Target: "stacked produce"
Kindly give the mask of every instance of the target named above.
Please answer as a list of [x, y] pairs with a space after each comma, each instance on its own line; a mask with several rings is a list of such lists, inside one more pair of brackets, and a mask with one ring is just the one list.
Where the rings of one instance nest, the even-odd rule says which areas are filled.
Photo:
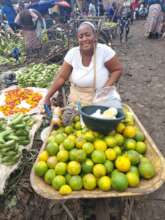
[[112, 28], [117, 27], [117, 23], [113, 22], [104, 22], [103, 25], [102, 29], [103, 28]]
[[18, 84], [20, 87], [36, 87], [45, 88], [49, 87], [50, 84], [57, 73], [59, 69], [59, 65], [55, 64], [50, 65], [42, 64], [35, 64], [33, 63], [23, 69], [18, 71], [16, 74], [17, 74], [17, 78]]
[[[0, 39], [0, 65], [4, 64], [13, 63], [15, 62], [15, 59], [11, 57], [11, 53], [14, 48], [18, 48], [20, 51], [21, 55], [25, 54], [24, 53], [24, 45], [22, 39], [21, 39], [14, 35], [10, 35], [3, 33], [5, 34], [1, 34]], [[20, 61], [21, 62], [23, 62], [23, 56], [21, 56]]]
[[151, 161], [146, 155], [147, 147], [144, 134], [135, 126], [133, 115], [127, 110], [125, 110], [125, 120], [118, 124], [116, 130], [105, 136], [97, 132], [92, 131], [85, 127], [82, 128], [79, 116], [75, 116], [73, 122], [69, 125], [60, 127], [56, 130], [53, 130], [48, 138], [45, 149], [39, 154], [38, 159], [34, 166], [34, 171], [36, 175], [42, 178], [46, 183], [50, 185], [62, 195], [67, 195], [74, 191], [78, 191], [83, 189], [88, 190], [94, 190], [97, 188], [103, 191], [109, 191], [113, 189], [120, 192], [125, 190], [129, 187], [138, 187], [142, 179], [148, 180], [155, 176], [155, 169]]
[[29, 144], [30, 142], [29, 132], [34, 122], [33, 118], [30, 116], [25, 116], [22, 114], [16, 114], [9, 120], [1, 119], [0, 124], [0, 164], [3, 164], [9, 166], [13, 165], [18, 162], [21, 156], [22, 150], [25, 146]]
[[29, 112], [36, 107], [37, 107], [39, 102], [42, 98], [43, 97], [41, 93], [37, 92], [36, 93], [33, 89], [27, 88], [17, 88], [15, 89], [10, 90], [6, 91], [2, 96], [1, 94], [1, 99], [0, 112], [2, 112], [5, 116], [9, 116], [16, 113], [27, 113]]

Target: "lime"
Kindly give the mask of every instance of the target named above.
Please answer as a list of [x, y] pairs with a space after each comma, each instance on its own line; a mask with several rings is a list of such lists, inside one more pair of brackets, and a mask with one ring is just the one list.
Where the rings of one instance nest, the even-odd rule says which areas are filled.
[[103, 164], [105, 161], [106, 160], [104, 152], [102, 151], [95, 150], [95, 152], [94, 150], [91, 156], [93, 162], [95, 163], [99, 163]]
[[55, 142], [49, 142], [46, 147], [46, 150], [50, 156], [56, 155], [59, 150], [59, 147], [57, 143]]
[[80, 149], [79, 148], [76, 152], [76, 161], [81, 162], [85, 161], [86, 159], [86, 154], [84, 150]]
[[60, 150], [57, 154], [57, 160], [60, 162], [66, 162], [69, 158], [69, 152], [65, 150]]
[[136, 141], [134, 140], [135, 139], [130, 138], [126, 139], [124, 144], [126, 149], [129, 150], [135, 150], [136, 148]]
[[147, 150], [147, 146], [144, 142], [138, 141], [136, 144], [136, 151], [141, 154], [144, 154]]
[[65, 139], [63, 143], [65, 150], [70, 150], [74, 148], [74, 143], [71, 139], [67, 138], [68, 139]]
[[134, 150], [128, 150], [130, 151], [126, 151], [128, 152], [126, 153], [131, 162], [131, 165], [137, 165], [140, 161], [140, 157], [139, 153]]
[[85, 132], [85, 134], [83, 136], [86, 141], [93, 142], [95, 140], [95, 136], [93, 132], [94, 131], [89, 131]]
[[104, 164], [104, 165], [106, 169], [106, 173], [109, 174], [113, 171], [114, 167], [113, 162], [108, 160], [106, 160]]
[[92, 160], [90, 159], [86, 159], [86, 160], [82, 165], [82, 169], [83, 173], [87, 174], [85, 173], [91, 173], [93, 169], [94, 164]]
[[77, 176], [72, 176], [69, 181], [69, 184], [72, 189], [73, 190], [77, 190], [75, 191], [80, 190], [81, 190], [83, 185], [82, 180], [80, 176], [76, 175]]
[[84, 138], [85, 137], [80, 136], [76, 138], [76, 147], [81, 149], [86, 142]]
[[44, 178], [45, 182], [49, 184], [51, 184], [53, 179], [54, 179], [55, 175], [55, 170], [54, 169], [50, 169], [45, 173]]
[[69, 125], [64, 128], [64, 132], [67, 134], [71, 134], [73, 131], [73, 127]]
[[34, 170], [36, 175], [42, 177], [40, 176], [44, 176], [48, 169], [48, 167], [45, 161], [41, 161], [37, 162], [34, 166]]
[[123, 133], [124, 137], [130, 138], [134, 138], [136, 134], [136, 127], [134, 126], [129, 125], [125, 127]]
[[113, 148], [116, 153], [117, 157], [118, 156], [122, 154], [122, 150], [121, 147], [117, 146], [116, 146]]
[[151, 162], [142, 162], [139, 164], [139, 168], [138, 166], [139, 170], [140, 176], [144, 178], [145, 179], [150, 179], [155, 176], [156, 172], [154, 167]]
[[120, 133], [122, 133], [124, 131], [125, 127], [124, 122], [123, 124], [122, 122], [118, 124], [116, 128], [116, 131]]
[[65, 175], [67, 166], [66, 163], [62, 162], [58, 162], [55, 167], [55, 174], [58, 175]]
[[59, 133], [55, 135], [54, 139], [57, 144], [60, 144], [65, 140], [66, 136], [66, 135], [62, 133]]
[[77, 159], [77, 153], [78, 149], [75, 149], [75, 148], [69, 151], [69, 157], [70, 161], [76, 161]]
[[58, 175], [54, 177], [52, 181], [52, 185], [54, 189], [55, 188], [57, 190], [59, 190], [61, 186], [65, 185], [66, 181], [65, 183], [65, 177], [60, 175]]
[[125, 191], [127, 189], [128, 185], [128, 181], [126, 175], [120, 172], [116, 172], [113, 176], [112, 174], [111, 182], [112, 180], [112, 185], [113, 189], [117, 190], [118, 191]]
[[114, 136], [107, 136], [106, 138], [105, 136], [105, 141], [107, 145], [107, 146], [112, 148], [116, 146], [117, 144], [117, 142]]
[[86, 142], [85, 145], [84, 143], [82, 147], [86, 154], [91, 154], [93, 152], [94, 148], [93, 144], [89, 142]]
[[121, 146], [124, 142], [124, 137], [120, 134], [115, 134], [114, 139], [115, 137], [116, 143], [117, 145]]
[[137, 132], [134, 138], [135, 138], [136, 141], [142, 141], [142, 143], [145, 139], [145, 136], [144, 135], [141, 131], [137, 131]]

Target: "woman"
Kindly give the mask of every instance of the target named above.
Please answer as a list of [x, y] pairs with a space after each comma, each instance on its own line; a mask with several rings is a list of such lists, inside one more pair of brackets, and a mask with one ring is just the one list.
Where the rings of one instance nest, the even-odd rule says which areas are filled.
[[45, 100], [45, 104], [50, 105], [50, 99], [53, 95], [68, 79], [71, 83], [69, 102], [74, 103], [78, 101], [85, 105], [92, 103], [96, 90], [100, 90], [100, 89], [114, 85], [119, 79], [122, 72], [122, 67], [115, 53], [116, 52], [106, 45], [102, 44], [96, 42], [96, 32], [95, 28], [93, 24], [89, 22], [84, 22], [79, 25], [77, 36], [79, 44], [79, 47], [75, 47], [69, 50], [65, 57], [58, 78], [54, 82], [47, 95]]
[[18, 14], [15, 20], [16, 23], [19, 24], [22, 30], [23, 35], [25, 44], [26, 51], [27, 53], [27, 58], [29, 55], [29, 59], [32, 56], [38, 55], [39, 51], [41, 47], [41, 43], [39, 38], [37, 37], [36, 28], [36, 23], [39, 16], [31, 10], [27, 9], [24, 9]]
[[149, 0], [149, 11], [145, 27], [145, 37], [150, 38], [154, 38], [156, 39], [160, 37], [161, 35], [162, 28], [163, 22], [163, 15], [161, 6], [160, 1], [161, 0]]

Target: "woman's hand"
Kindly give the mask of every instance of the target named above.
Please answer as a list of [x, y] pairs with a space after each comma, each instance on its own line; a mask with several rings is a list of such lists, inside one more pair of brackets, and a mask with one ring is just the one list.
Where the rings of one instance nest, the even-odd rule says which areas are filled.
[[44, 101], [44, 105], [46, 105], [50, 106], [51, 104], [50, 98], [46, 97]]

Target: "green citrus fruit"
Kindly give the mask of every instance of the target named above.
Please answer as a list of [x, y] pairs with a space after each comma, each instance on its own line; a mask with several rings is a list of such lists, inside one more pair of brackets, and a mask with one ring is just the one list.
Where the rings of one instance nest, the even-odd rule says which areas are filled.
[[56, 165], [58, 161], [57, 162], [57, 157], [55, 156], [50, 156], [47, 161], [47, 164], [49, 168], [55, 168]]
[[53, 179], [54, 179], [55, 175], [55, 170], [54, 169], [50, 169], [45, 173], [44, 178], [45, 182], [49, 184], [51, 184]]
[[42, 177], [40, 176], [44, 176], [48, 169], [47, 163], [44, 161], [41, 161], [37, 162], [34, 166], [34, 170], [36, 175]]
[[126, 153], [131, 162], [131, 165], [137, 165], [140, 161], [140, 157], [139, 153], [134, 150], [128, 150], [130, 151], [126, 151], [128, 152]]
[[86, 190], [94, 190], [96, 187], [96, 179], [94, 175], [92, 174], [87, 174], [83, 176], [83, 185]]
[[145, 179], [150, 179], [155, 176], [156, 172], [154, 167], [151, 162], [142, 162], [144, 163], [140, 163], [138, 169], [139, 167], [139, 170], [140, 176], [144, 178]]
[[98, 181], [98, 185], [99, 189], [103, 190], [104, 191], [109, 191], [111, 187], [111, 181], [110, 177], [106, 176], [102, 176]]
[[60, 188], [59, 193], [62, 195], [69, 195], [72, 191], [71, 187], [69, 185], [65, 184], [66, 185], [62, 185]]
[[98, 163], [103, 164], [105, 162], [106, 158], [104, 153], [105, 152], [96, 150], [94, 151], [93, 152], [91, 156], [92, 160], [94, 163]]
[[144, 154], [147, 150], [147, 146], [144, 142], [138, 141], [136, 144], [136, 151], [141, 154]]
[[67, 138], [68, 139], [65, 139], [63, 143], [65, 150], [70, 150], [74, 148], [74, 143], [71, 139]]
[[70, 175], [78, 175], [81, 171], [81, 166], [79, 162], [75, 161], [70, 161], [67, 166], [67, 170]]
[[120, 172], [116, 172], [113, 176], [112, 174], [112, 180], [111, 178], [113, 190], [114, 189], [118, 191], [125, 191], [127, 189], [128, 185], [128, 181], [126, 175]]
[[86, 154], [91, 154], [93, 152], [94, 148], [93, 144], [89, 142], [86, 142], [85, 145], [84, 143], [82, 147]]
[[46, 147], [46, 150], [50, 156], [56, 155], [59, 150], [59, 147], [57, 143], [55, 142], [49, 142]]
[[104, 165], [106, 169], [106, 173], [109, 174], [113, 171], [114, 167], [113, 162], [108, 160], [106, 160], [104, 164]]
[[60, 150], [57, 154], [57, 160], [60, 162], [66, 162], [69, 158], [69, 152], [65, 150]]
[[82, 165], [82, 169], [83, 173], [87, 174], [85, 173], [91, 173], [93, 169], [94, 164], [92, 160], [90, 159], [86, 159], [86, 160]]
[[73, 191], [74, 189], [74, 191], [77, 190], [75, 191], [80, 190], [81, 190], [83, 185], [82, 180], [80, 176], [76, 175], [77, 176], [72, 176], [69, 181], [69, 184]]
[[54, 187], [57, 191], [58, 190], [62, 187], [61, 186], [65, 185], [66, 181], [65, 182], [65, 177], [61, 175], [58, 175], [54, 177], [52, 181], [52, 182], [53, 189]]
[[62, 162], [58, 162], [55, 167], [55, 171], [56, 175], [65, 175], [67, 166], [66, 163]]
[[140, 184], [140, 180], [138, 175], [134, 172], [129, 172], [125, 175], [127, 176], [128, 184], [130, 187], [136, 187]]

